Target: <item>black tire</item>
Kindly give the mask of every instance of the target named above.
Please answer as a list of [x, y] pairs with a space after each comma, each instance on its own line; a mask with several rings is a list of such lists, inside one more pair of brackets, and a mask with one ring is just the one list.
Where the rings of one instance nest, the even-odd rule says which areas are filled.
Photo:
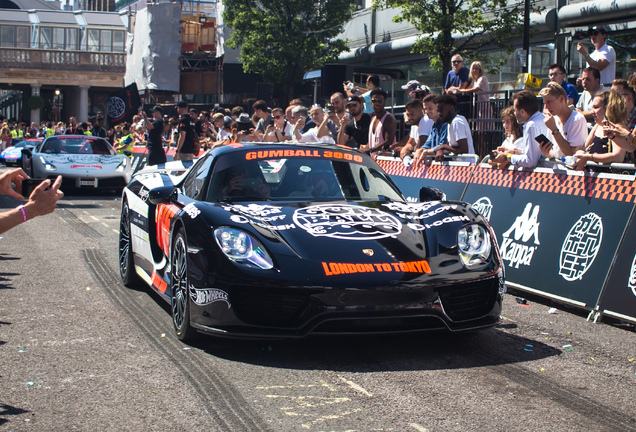
[[190, 324], [190, 311], [189, 278], [187, 248], [187, 244], [184, 230], [180, 229], [177, 233], [174, 242], [172, 250], [171, 269], [171, 293], [172, 291], [171, 306], [173, 323], [177, 337], [183, 341], [190, 341], [196, 338], [197, 332]]
[[119, 235], [119, 265], [120, 275], [125, 286], [131, 288], [137, 287], [141, 285], [141, 280], [135, 270], [132, 249], [130, 222], [130, 212], [127, 201], [124, 200], [121, 213]]

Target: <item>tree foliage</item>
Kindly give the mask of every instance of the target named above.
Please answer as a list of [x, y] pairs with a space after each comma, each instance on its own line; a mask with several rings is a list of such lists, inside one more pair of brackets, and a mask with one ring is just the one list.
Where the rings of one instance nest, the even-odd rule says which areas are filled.
[[340, 53], [347, 50], [346, 41], [335, 38], [342, 32], [344, 23], [350, 19], [353, 11], [352, 2], [347, 0], [224, 0], [225, 10], [223, 17], [227, 26], [235, 30], [226, 44], [232, 48], [240, 48], [240, 58], [245, 72], [260, 73], [266, 81], [274, 84], [287, 91], [288, 97], [293, 98], [293, 86], [301, 82], [305, 72], [318, 68], [327, 63], [336, 61]]
[[[427, 55], [431, 60], [431, 64], [435, 69], [447, 72], [450, 68], [450, 60], [454, 54], [467, 54], [474, 58], [480, 48], [493, 45], [512, 52], [512, 39], [522, 35], [524, 10], [524, 3], [505, 0], [374, 0], [374, 8], [392, 7], [402, 9], [394, 18], [395, 22], [407, 21], [422, 33], [413, 47], [413, 52]], [[541, 9], [533, 7], [532, 12], [537, 12]]]

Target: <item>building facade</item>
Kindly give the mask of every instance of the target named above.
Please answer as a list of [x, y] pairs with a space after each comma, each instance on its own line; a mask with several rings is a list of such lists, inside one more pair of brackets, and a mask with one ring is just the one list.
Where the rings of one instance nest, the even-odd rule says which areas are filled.
[[89, 115], [96, 112], [99, 102], [115, 89], [122, 87], [125, 68], [128, 15], [123, 13], [84, 11], [65, 11], [59, 2], [29, 0], [23, 4], [17, 0], [14, 5], [31, 8], [1, 9], [0, 18], [0, 111], [5, 117], [38, 123], [42, 120], [67, 121], [70, 116], [75, 116], [80, 121], [86, 121]]

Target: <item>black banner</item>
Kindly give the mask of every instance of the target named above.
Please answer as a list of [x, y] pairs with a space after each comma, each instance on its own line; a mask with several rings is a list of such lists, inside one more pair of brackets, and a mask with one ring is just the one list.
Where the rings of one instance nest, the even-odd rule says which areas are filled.
[[547, 169], [529, 171], [495, 170], [484, 164], [477, 168], [463, 200], [471, 203], [487, 218], [495, 231], [506, 270], [506, 280], [514, 287], [570, 302], [586, 309], [594, 310], [634, 207], [635, 189], [630, 180], [621, 180], [620, 176], [557, 172]]
[[106, 119], [109, 127], [125, 122], [131, 123], [134, 115], [138, 114], [141, 105], [141, 101], [136, 83], [134, 83], [124, 88], [109, 94], [106, 109]]
[[636, 225], [633, 224], [634, 215], [633, 213], [621, 244], [613, 266], [607, 280], [599, 302], [599, 309], [601, 313], [631, 321], [636, 323], [636, 244], [633, 240], [636, 236]]

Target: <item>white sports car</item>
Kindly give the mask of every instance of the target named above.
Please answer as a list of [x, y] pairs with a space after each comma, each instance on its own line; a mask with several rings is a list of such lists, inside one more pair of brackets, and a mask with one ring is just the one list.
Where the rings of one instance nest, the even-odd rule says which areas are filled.
[[130, 180], [132, 173], [131, 159], [125, 155], [117, 154], [108, 141], [98, 137], [79, 135], [60, 135], [47, 138], [37, 147], [25, 165], [26, 172], [33, 178], [40, 179], [50, 178], [54, 179], [60, 174], [63, 178], [62, 188], [80, 188], [123, 189]]

